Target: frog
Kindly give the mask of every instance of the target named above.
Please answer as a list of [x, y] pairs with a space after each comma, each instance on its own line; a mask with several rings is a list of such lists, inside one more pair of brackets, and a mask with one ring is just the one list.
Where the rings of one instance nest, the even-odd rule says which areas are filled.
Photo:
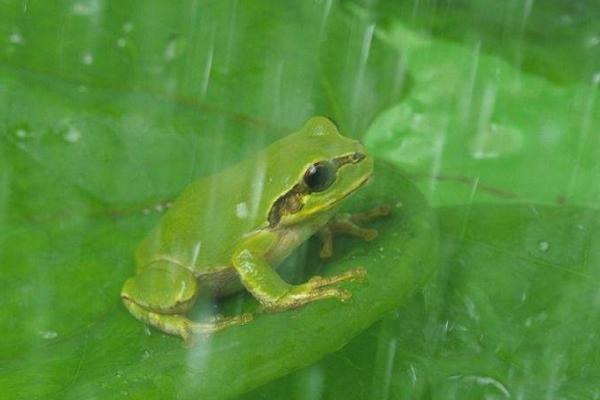
[[334, 122], [329, 118], [318, 116], [309, 119], [301, 128], [237, 163], [211, 175], [199, 178], [188, 185], [135, 250], [136, 274], [125, 281], [121, 291], [122, 303], [135, 318], [167, 334], [178, 336], [188, 343], [195, 334], [209, 335], [226, 328], [247, 323], [254, 318], [252, 312], [226, 317], [219, 315], [203, 321], [193, 321], [186, 316], [201, 293], [215, 299], [246, 289], [260, 304], [260, 312], [281, 312], [326, 299], [349, 300], [353, 294], [339, 284], [346, 281], [362, 281], [366, 279], [367, 271], [359, 266], [333, 276], [314, 276], [304, 283], [292, 284], [282, 279], [277, 270], [281, 262], [314, 234], [322, 239], [320, 257], [329, 258], [333, 251], [333, 239], [336, 234], [348, 234], [370, 242], [378, 235], [377, 230], [363, 227], [366, 222], [389, 214], [391, 207], [384, 205], [357, 214], [341, 213], [340, 208], [348, 198], [369, 183], [373, 175], [374, 160], [359, 141], [343, 136]]

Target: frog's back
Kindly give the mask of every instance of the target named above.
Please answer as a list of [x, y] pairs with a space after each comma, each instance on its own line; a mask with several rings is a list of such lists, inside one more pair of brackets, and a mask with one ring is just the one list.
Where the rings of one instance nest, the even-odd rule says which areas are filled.
[[268, 204], [262, 197], [272, 195], [265, 189], [268, 172], [261, 164], [248, 160], [216, 174], [202, 178], [190, 184], [177, 199], [170, 209], [140, 245], [136, 253], [138, 269], [142, 269], [151, 262], [161, 259], [168, 259], [191, 269], [197, 274], [216, 272], [230, 267], [232, 250], [246, 234], [267, 225]]
[[138, 270], [155, 260], [169, 259], [191, 269], [197, 274], [216, 272], [230, 267], [234, 247], [247, 235], [255, 230], [267, 228], [269, 211], [278, 198], [288, 192], [299, 182], [309, 165], [315, 161], [328, 159], [355, 151], [356, 142], [341, 137], [332, 123], [323, 118], [312, 118], [302, 129], [275, 142], [263, 150], [224, 171], [198, 180], [188, 186], [137, 250]]

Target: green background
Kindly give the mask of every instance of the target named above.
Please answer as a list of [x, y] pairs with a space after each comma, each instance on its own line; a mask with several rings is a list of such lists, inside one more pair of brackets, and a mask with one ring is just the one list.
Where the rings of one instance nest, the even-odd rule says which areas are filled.
[[[600, 5], [595, 1], [365, 1], [248, 1], [112, 2], [97, 0], [56, 2], [0, 1], [0, 332], [0, 391], [9, 398], [233, 398], [251, 389], [242, 398], [351, 399], [557, 398], [584, 399], [600, 396], [600, 249], [597, 211], [600, 193]], [[216, 336], [204, 345], [187, 350], [178, 340], [146, 328], [129, 316], [117, 298], [122, 281], [133, 272], [132, 249], [161, 215], [163, 204], [194, 178], [219, 170], [294, 130], [315, 113], [335, 118], [345, 135], [361, 139], [380, 162], [374, 184], [347, 207], [358, 210], [383, 201], [399, 204], [392, 218], [376, 223], [381, 237], [367, 245], [343, 238], [332, 261], [317, 262], [318, 243], [311, 241], [286, 264], [291, 279], [301, 280], [322, 268], [327, 273], [364, 263], [374, 278], [366, 286], [355, 286], [355, 304], [328, 302], [277, 315], [259, 315], [255, 323]], [[221, 305], [226, 313], [254, 306], [248, 296], [238, 296]], [[423, 291], [419, 289], [433, 269], [438, 272]], [[193, 311], [198, 318], [214, 306], [210, 304]], [[304, 275], [295, 269], [307, 264]]]

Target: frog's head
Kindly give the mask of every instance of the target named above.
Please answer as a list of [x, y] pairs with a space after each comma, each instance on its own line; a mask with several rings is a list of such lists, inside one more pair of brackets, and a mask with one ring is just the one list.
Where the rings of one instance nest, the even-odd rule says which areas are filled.
[[296, 224], [320, 215], [339, 205], [349, 196], [368, 182], [373, 172], [373, 161], [360, 142], [342, 136], [333, 122], [325, 117], [313, 117], [299, 131], [281, 139], [274, 149], [287, 158], [280, 163], [289, 167], [284, 173], [289, 174], [284, 190], [278, 194], [269, 211], [269, 226]]

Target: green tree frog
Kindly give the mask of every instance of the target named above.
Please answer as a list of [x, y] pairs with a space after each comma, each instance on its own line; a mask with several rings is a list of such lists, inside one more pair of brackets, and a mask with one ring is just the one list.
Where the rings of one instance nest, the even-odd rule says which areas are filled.
[[188, 186], [136, 250], [136, 275], [125, 281], [121, 294], [125, 307], [138, 319], [160, 330], [189, 340], [194, 333], [211, 333], [227, 327], [248, 322], [253, 316], [246, 314], [200, 322], [192, 321], [185, 316], [201, 291], [216, 296], [224, 296], [244, 288], [254, 296], [267, 311], [279, 311], [294, 308], [316, 300], [335, 298], [343, 301], [352, 297], [350, 292], [335, 285], [341, 281], [365, 279], [366, 271], [362, 268], [354, 268], [336, 276], [326, 277], [315, 276], [304, 284], [292, 285], [283, 280], [274, 268], [296, 248], [314, 234], [319, 233], [323, 241], [321, 257], [331, 256], [333, 234], [342, 232], [371, 241], [377, 234], [377, 230], [361, 228], [358, 224], [389, 213], [389, 207], [382, 206], [361, 214], [335, 214], [344, 200], [370, 180], [373, 170], [373, 161], [359, 142], [342, 136], [333, 122], [323, 117], [313, 117], [298, 131], [275, 142], [254, 156], [216, 174], [199, 179]]

